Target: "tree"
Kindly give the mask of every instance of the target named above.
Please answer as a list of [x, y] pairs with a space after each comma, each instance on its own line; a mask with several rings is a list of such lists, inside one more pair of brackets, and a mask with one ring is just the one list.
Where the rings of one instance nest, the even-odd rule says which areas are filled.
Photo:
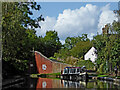
[[90, 41], [87, 36], [87, 34], [82, 34], [81, 38], [80, 36], [76, 37], [67, 37], [65, 40], [65, 42], [64, 47], [70, 50], [71, 49], [75, 46], [75, 44], [79, 42], [80, 41]]
[[[2, 38], [2, 48], [3, 48], [2, 52], [3, 56], [2, 58], [3, 62], [6, 62], [12, 66], [16, 69], [22, 71], [24, 71], [28, 66], [28, 62], [31, 58], [31, 53], [29, 52], [33, 49], [34, 45], [34, 39], [37, 38], [35, 34], [34, 28], [40, 27], [40, 25], [38, 23], [39, 21], [44, 20], [41, 16], [36, 19], [33, 19], [29, 16], [33, 14], [31, 10], [31, 9], [40, 10], [40, 5], [37, 5], [36, 2], [3, 2], [2, 5]], [[29, 26], [32, 28], [30, 29], [26, 28]], [[6, 64], [2, 63], [4, 64], [3, 66]], [[4, 67], [3, 68], [4, 70]], [[9, 70], [9, 67], [8, 68]]]
[[[65, 40], [65, 45], [64, 43], [63, 48], [60, 49], [59, 52], [54, 54], [54, 57], [58, 58], [57, 59], [57, 60], [65, 62], [70, 64], [74, 62], [75, 60], [75, 64], [77, 62], [78, 58], [81, 58], [81, 56], [83, 60], [83, 55], [89, 50], [92, 45], [92, 44], [88, 38], [87, 39], [87, 34], [82, 34], [81, 38], [80, 36], [76, 37], [67, 37]], [[74, 61], [71, 60], [74, 59]]]
[[81, 41], [77, 43], [76, 43], [74, 47], [70, 50], [72, 56], [75, 57], [80, 58], [81, 56], [83, 60], [84, 58], [85, 53], [89, 52], [88, 51], [92, 46], [91, 42], [89, 41]]
[[[120, 36], [119, 31], [119, 24], [115, 24], [119, 22], [114, 21], [112, 25], [108, 24], [107, 27], [108, 25], [107, 29], [105, 27], [105, 30], [109, 30], [107, 31], [110, 33], [105, 34], [103, 33], [102, 35], [98, 35], [94, 37], [93, 42], [94, 42], [94, 46], [95, 46], [98, 52], [97, 51], [98, 57], [98, 58], [96, 62], [98, 66], [100, 69], [98, 69], [102, 72], [105, 72], [106, 73], [110, 71], [111, 72], [112, 72], [115, 65], [117, 65], [117, 63], [120, 63], [119, 59], [120, 59], [119, 55], [120, 56], [119, 52], [120, 48], [120, 43], [119, 34]], [[101, 71], [102, 70], [104, 71]]]
[[49, 57], [53, 56], [55, 52], [56, 52], [60, 49], [62, 45], [60, 41], [59, 42], [59, 38], [58, 35], [56, 31], [47, 31], [46, 34], [45, 38], [44, 36], [45, 50], [45, 56]]

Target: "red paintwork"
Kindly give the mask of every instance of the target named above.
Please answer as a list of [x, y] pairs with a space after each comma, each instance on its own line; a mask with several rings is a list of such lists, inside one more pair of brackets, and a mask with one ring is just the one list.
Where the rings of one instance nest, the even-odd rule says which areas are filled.
[[38, 78], [37, 85], [36, 86], [36, 90], [39, 90], [41, 88], [64, 88], [64, 85], [63, 80], [55, 79], [42, 78]]
[[[54, 61], [51, 60], [46, 57], [39, 52], [35, 51], [35, 57], [37, 69], [38, 73], [41, 74], [54, 73], [62, 72], [60, 71], [62, 70], [66, 67], [68, 67], [72, 66], [67, 64]], [[43, 69], [43, 65], [46, 65], [46, 69]]]
[[[38, 72], [41, 74], [52, 73], [52, 62], [48, 60], [39, 54], [40, 53], [35, 52], [36, 63]], [[43, 71], [42, 67], [43, 63], [44, 64], [47, 66], [45, 71], [44, 69]]]
[[52, 79], [43, 78], [39, 78], [37, 84], [36, 88], [38, 89], [39, 88], [52, 88]]

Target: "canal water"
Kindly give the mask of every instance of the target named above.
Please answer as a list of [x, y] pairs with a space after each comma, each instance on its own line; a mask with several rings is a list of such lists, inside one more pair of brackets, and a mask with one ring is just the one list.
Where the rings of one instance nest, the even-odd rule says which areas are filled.
[[86, 89], [101, 88], [114, 88], [118, 90], [120, 90], [120, 83], [117, 83], [109, 81], [105, 81], [97, 80], [89, 79], [89, 80], [88, 82], [78, 81], [71, 81], [58, 79], [42, 78], [32, 78], [28, 77], [22, 82], [20, 82], [11, 86], [7, 87], [4, 87], [4, 89], [17, 88], [31, 88], [35, 90], [37, 90], [37, 88], [81, 88]]

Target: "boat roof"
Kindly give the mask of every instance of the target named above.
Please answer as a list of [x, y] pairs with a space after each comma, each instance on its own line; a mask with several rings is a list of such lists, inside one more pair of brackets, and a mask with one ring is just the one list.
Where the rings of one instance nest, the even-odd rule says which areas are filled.
[[64, 67], [67, 68], [82, 68], [80, 67]]

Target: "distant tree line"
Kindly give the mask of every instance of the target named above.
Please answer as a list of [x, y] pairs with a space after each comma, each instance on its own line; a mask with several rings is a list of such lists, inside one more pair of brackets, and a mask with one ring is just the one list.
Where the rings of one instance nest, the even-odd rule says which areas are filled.
[[92, 47], [92, 43], [88, 37], [87, 38], [87, 34], [82, 34], [82, 36], [74, 37], [68, 37], [65, 39], [65, 43], [59, 51], [59, 52], [54, 54], [54, 56], [57, 60], [61, 61], [74, 65], [76, 65], [78, 61], [82, 59], [83, 61], [84, 57], [84, 54], [87, 53], [88, 50]]

